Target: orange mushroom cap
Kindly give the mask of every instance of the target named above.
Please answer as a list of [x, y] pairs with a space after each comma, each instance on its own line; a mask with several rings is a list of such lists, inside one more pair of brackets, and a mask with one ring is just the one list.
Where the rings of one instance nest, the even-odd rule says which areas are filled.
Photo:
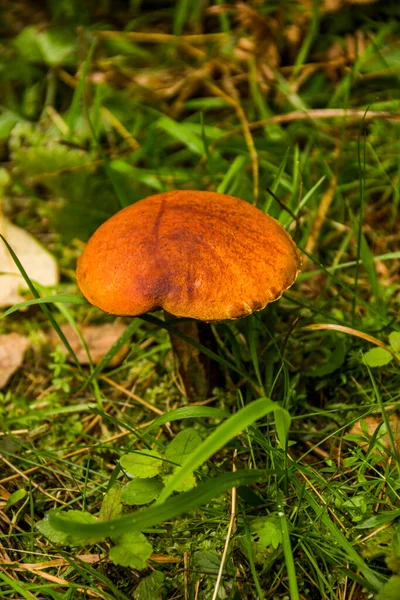
[[300, 269], [301, 256], [291, 237], [277, 221], [243, 200], [213, 192], [191, 191], [173, 191], [151, 196], [121, 210], [99, 227], [91, 238], [78, 262], [77, 279], [81, 291], [88, 301], [108, 314], [135, 316], [161, 308], [173, 315], [208, 321], [240, 318], [263, 308], [270, 302], [276, 300], [293, 284]]

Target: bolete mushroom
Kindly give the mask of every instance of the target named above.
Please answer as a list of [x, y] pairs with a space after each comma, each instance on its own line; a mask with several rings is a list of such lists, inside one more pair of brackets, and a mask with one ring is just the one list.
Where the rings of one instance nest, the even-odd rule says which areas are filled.
[[[146, 198], [121, 210], [99, 227], [91, 238], [78, 262], [76, 277], [81, 291], [88, 301], [107, 313], [122, 316], [135, 316], [163, 308], [167, 318], [182, 317], [208, 322], [240, 318], [262, 309], [270, 302], [277, 300], [294, 282], [299, 271], [301, 260], [300, 253], [291, 237], [277, 221], [243, 200], [219, 193], [199, 191], [171, 191]], [[188, 397], [199, 398], [207, 394], [207, 383], [195, 348], [173, 335], [172, 344], [178, 359], [180, 372]], [[195, 321], [184, 320], [178, 328], [188, 336], [199, 340]]]

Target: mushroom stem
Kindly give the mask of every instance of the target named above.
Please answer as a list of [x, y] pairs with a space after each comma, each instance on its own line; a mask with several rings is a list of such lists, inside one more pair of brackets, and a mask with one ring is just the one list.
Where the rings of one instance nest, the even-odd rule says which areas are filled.
[[[177, 362], [178, 371], [188, 400], [197, 401], [205, 400], [209, 395], [213, 387], [218, 384], [218, 380], [220, 380], [220, 374], [215, 365], [208, 357], [203, 354], [194, 346], [177, 335], [170, 332], [170, 337], [173, 350]], [[191, 339], [208, 347], [216, 345], [209, 324], [193, 320], [181, 319], [172, 315], [164, 310], [164, 316], [166, 321], [173, 325], [175, 329]]]

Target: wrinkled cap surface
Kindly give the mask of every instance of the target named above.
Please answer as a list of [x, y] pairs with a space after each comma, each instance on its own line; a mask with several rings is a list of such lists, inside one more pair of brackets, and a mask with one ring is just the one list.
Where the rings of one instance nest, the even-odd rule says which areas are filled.
[[173, 191], [152, 196], [124, 208], [104, 223], [92, 236], [78, 262], [77, 279], [81, 291], [88, 301], [108, 314], [135, 316], [161, 308], [176, 316], [193, 318], [206, 321], [240, 318], [263, 308], [270, 302], [276, 300], [293, 284], [299, 271], [301, 259], [299, 251], [290, 236], [278, 222], [245, 201], [229, 196], [212, 192], [188, 191]]

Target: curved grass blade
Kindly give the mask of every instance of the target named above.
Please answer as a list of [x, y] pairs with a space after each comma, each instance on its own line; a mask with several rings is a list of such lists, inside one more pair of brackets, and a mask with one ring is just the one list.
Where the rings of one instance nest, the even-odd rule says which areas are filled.
[[62, 294], [54, 296], [46, 297], [38, 297], [32, 300], [24, 301], [14, 305], [0, 315], [0, 320], [10, 315], [19, 310], [30, 306], [56, 303], [77, 304], [87, 304], [87, 301], [82, 297], [77, 296], [70, 294]]
[[84, 385], [83, 389], [92, 382], [95, 377], [105, 368], [110, 361], [118, 352], [122, 347], [122, 346], [128, 342], [138, 327], [141, 321], [134, 319], [129, 324], [121, 335], [111, 347], [101, 360], [96, 366], [91, 373]]
[[210, 407], [196, 406], [188, 406], [169, 411], [158, 417], [150, 424], [146, 430], [147, 433], [154, 429], [159, 427], [166, 423], [178, 420], [193, 418], [200, 418], [204, 417], [217, 418], [227, 418], [232, 414], [226, 411]]
[[[375, 255], [372, 257], [374, 262], [396, 260], [400, 259], [400, 252], [392, 252], [379, 255]], [[340, 270], [345, 269], [356, 266], [357, 262], [355, 260], [342, 263], [340, 263], [326, 268], [326, 272], [331, 273]], [[299, 274], [297, 281], [301, 281], [312, 278], [323, 271], [322, 269], [317, 269], [319, 270], [315, 270], [304, 272]]]
[[33, 597], [30, 592], [25, 591], [25, 589], [14, 579], [10, 577], [6, 574], [0, 572], [0, 579], [1, 579], [10, 586], [11, 590], [12, 590], [17, 593], [20, 594], [20, 597], [28, 600], [32, 600]]
[[258, 326], [258, 322], [257, 318], [250, 314], [250, 318], [246, 321], [247, 329], [247, 338], [249, 346], [250, 354], [258, 383], [264, 396], [265, 391], [260, 369], [259, 359], [258, 352], [258, 339], [259, 333]]
[[59, 307], [58, 305], [57, 308], [65, 318], [74, 331], [78, 338], [85, 352], [88, 359], [90, 371], [93, 371], [94, 366], [93, 363], [88, 345], [73, 317], [67, 307], [63, 306], [63, 303], [59, 303]]
[[[185, 460], [180, 469], [176, 471], [169, 479], [167, 484], [158, 497], [156, 504], [159, 505], [164, 502], [173, 492], [179, 483], [191, 475], [200, 466], [238, 434], [264, 416], [270, 413], [284, 413], [287, 415], [286, 424], [291, 419], [287, 411], [268, 398], [263, 397], [249, 404], [240, 410], [215, 429], [211, 435], [192, 453]], [[286, 441], [286, 432], [282, 431], [282, 426], [286, 421], [282, 419], [280, 425], [281, 431], [277, 432], [285, 437], [280, 440], [284, 448]]]
[[[70, 354], [80, 373], [83, 374], [83, 371], [74, 351], [48, 307], [43, 303], [41, 307], [57, 334]], [[38, 299], [40, 299], [39, 293], [26, 272], [22, 264], [16, 254], [3, 235], [0, 234], [0, 236], [7, 248], [13, 260], [25, 281], [32, 294]]]
[[114, 538], [124, 533], [135, 531], [143, 531], [178, 516], [206, 503], [213, 498], [234, 487], [249, 485], [263, 480], [267, 475], [266, 470], [239, 470], [235, 472], [224, 474], [199, 485], [188, 492], [184, 492], [177, 495], [160, 505], [155, 505], [149, 508], [141, 510], [111, 521], [88, 524], [74, 522], [63, 517], [61, 511], [50, 512], [48, 516], [50, 525], [59, 531], [86, 537], [101, 536]]

